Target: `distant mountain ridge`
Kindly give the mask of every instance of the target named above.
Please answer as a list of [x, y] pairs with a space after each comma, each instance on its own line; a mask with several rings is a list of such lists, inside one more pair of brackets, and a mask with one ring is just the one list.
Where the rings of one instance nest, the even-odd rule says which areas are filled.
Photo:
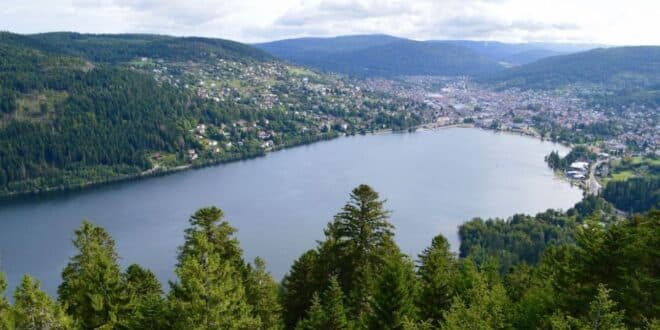
[[541, 59], [535, 62], [500, 72], [492, 77], [492, 81], [503, 83], [509, 85], [536, 87], [553, 87], [571, 83], [606, 83], [624, 86], [634, 84], [641, 86], [657, 86], [660, 82], [660, 46], [636, 46], [627, 47], [600, 48], [579, 53], [549, 57]]
[[33, 43], [75, 56], [84, 57], [90, 60], [98, 62], [115, 63], [128, 61], [138, 57], [147, 57], [173, 59], [187, 59], [220, 58], [235, 60], [250, 60], [265, 61], [274, 59], [270, 54], [251, 46], [233, 41], [222, 39], [195, 37], [176, 37], [160, 35], [134, 34], [84, 34], [68, 32], [53, 32], [48, 33], [20, 36], [25, 40], [29, 40]]
[[469, 75], [473, 76], [490, 75], [511, 66], [526, 64], [545, 57], [593, 48], [595, 45], [537, 43], [519, 44], [486, 41], [442, 40], [418, 41], [386, 35], [355, 35], [326, 38], [307, 38], [289, 39], [257, 44], [255, 46], [275, 56], [297, 64], [313, 66], [326, 70], [359, 76], [389, 76], [423, 74], [440, 75]]

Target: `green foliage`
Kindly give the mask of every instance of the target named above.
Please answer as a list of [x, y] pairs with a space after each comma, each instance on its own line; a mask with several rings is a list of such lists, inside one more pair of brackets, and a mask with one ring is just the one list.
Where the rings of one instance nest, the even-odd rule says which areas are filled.
[[510, 327], [507, 319], [509, 302], [504, 288], [500, 282], [489, 283], [484, 274], [480, 274], [471, 282], [472, 287], [467, 290], [464, 296], [457, 296], [450, 308], [444, 315], [443, 329], [504, 329]]
[[442, 320], [444, 312], [448, 310], [451, 305], [454, 293], [452, 285], [453, 277], [456, 273], [456, 261], [450, 250], [449, 244], [445, 237], [438, 235], [431, 241], [431, 246], [427, 248], [420, 254], [419, 259], [418, 275], [420, 283], [420, 292], [417, 304], [420, 314], [421, 319], [429, 322], [437, 327]]
[[44, 292], [40, 288], [40, 283], [28, 275], [24, 275], [21, 284], [17, 287], [14, 296], [14, 313], [15, 325], [17, 329], [73, 329], [73, 320], [64, 313], [63, 309]]
[[[656, 301], [660, 293], [657, 273], [660, 227], [660, 211], [654, 209], [644, 214], [617, 221], [601, 222], [598, 216], [587, 217], [583, 213], [601, 209], [596, 198], [573, 210], [571, 217], [585, 216], [585, 221], [573, 229], [572, 240], [544, 245], [540, 258], [534, 255], [533, 264], [524, 261], [520, 246], [509, 242], [530, 237], [541, 240], [537, 234], [568, 225], [567, 214], [548, 212], [479, 229], [464, 257], [456, 259], [443, 235], [436, 236], [420, 255], [417, 268], [396, 246], [383, 202], [371, 188], [363, 185], [353, 190], [349, 201], [326, 229], [326, 240], [297, 259], [282, 283], [280, 298], [276, 284], [258, 257], [253, 265], [245, 264], [234, 229], [224, 220], [222, 211], [214, 207], [200, 209], [191, 217], [175, 271], [178, 278], [165, 298], [160, 284], [152, 272], [134, 264], [122, 273], [119, 268], [113, 240], [105, 230], [86, 221], [75, 233], [74, 245], [78, 251], [62, 272], [63, 281], [58, 289], [59, 301], [55, 302], [40, 289], [39, 282], [26, 275], [15, 292], [13, 306], [3, 297], [7, 283], [0, 272], [0, 329], [297, 329], [301, 330], [372, 329], [596, 329], [657, 328], [660, 309]], [[504, 269], [499, 263], [503, 255], [521, 257]], [[532, 221], [544, 222], [538, 232]]]
[[609, 181], [602, 192], [603, 198], [612, 203], [617, 208], [624, 211], [635, 212], [644, 212], [654, 207], [660, 207], [660, 177], [656, 176], [655, 177], [633, 178], [623, 181]]
[[131, 299], [132, 305], [132, 312], [129, 317], [128, 328], [133, 329], [166, 329], [168, 326], [168, 312], [166, 301], [162, 298], [163, 293], [162, 286], [154, 274], [150, 271], [141, 267], [136, 264], [132, 264], [127, 269], [124, 275], [124, 280], [126, 284], [128, 294]]
[[261, 325], [259, 319], [254, 317], [246, 296], [243, 277], [237, 263], [242, 261], [237, 240], [231, 236], [235, 230], [228, 225], [225, 221], [221, 221], [222, 211], [216, 208], [204, 208], [196, 212], [190, 219], [191, 226], [186, 232], [184, 245], [180, 248], [179, 261], [175, 271], [180, 281], [171, 284], [171, 290], [168, 296], [175, 329], [246, 329], [257, 328]]
[[387, 257], [386, 264], [380, 275], [376, 284], [376, 290], [370, 303], [371, 310], [368, 317], [368, 329], [403, 329], [407, 321], [412, 320], [417, 320], [418, 316], [418, 312], [415, 302], [417, 295], [417, 280], [415, 276], [414, 265], [406, 256], [392, 255]]
[[3, 272], [0, 272], [0, 329], [4, 330], [9, 329], [13, 327], [13, 319], [11, 313], [11, 307], [9, 303], [5, 297], [5, 291], [7, 287], [7, 283]]
[[130, 302], [117, 260], [114, 241], [104, 229], [96, 226], [85, 220], [81, 227], [75, 231], [75, 238], [73, 243], [79, 253], [72, 257], [62, 273], [62, 282], [58, 289], [59, 300], [66, 308], [67, 313], [72, 316], [75, 322], [84, 328], [111, 328], [116, 327], [126, 321]]
[[534, 217], [523, 215], [514, 215], [510, 220], [492, 219], [484, 221], [478, 217], [459, 226], [459, 238], [461, 239], [460, 256], [465, 257], [470, 256], [479, 263], [484, 262], [490, 255], [497, 258], [503, 271], [520, 262], [525, 262], [529, 264], [535, 264], [548, 246], [571, 242], [574, 224], [572, 220], [559, 212], [549, 210]]
[[314, 293], [311, 300], [311, 305], [307, 313], [307, 317], [303, 319], [296, 325], [296, 329], [305, 330], [341, 330], [352, 329], [346, 315], [346, 311], [344, 307], [344, 295], [338, 282], [336, 276], [332, 276], [329, 281], [329, 286], [324, 292], [322, 298], [319, 297], [318, 293]]
[[253, 308], [254, 316], [258, 318], [261, 322], [261, 329], [275, 330], [283, 328], [282, 313], [282, 309], [278, 297], [278, 286], [270, 274], [266, 270], [265, 262], [261, 258], [257, 257], [254, 261], [254, 267], [249, 266], [247, 273], [246, 292], [248, 302]]
[[309, 250], [296, 260], [294, 262], [289, 273], [285, 275], [282, 281], [283, 294], [282, 295], [282, 305], [284, 309], [284, 319], [286, 328], [291, 329], [295, 327], [299, 320], [303, 319], [311, 305], [313, 296], [319, 291], [318, 283], [319, 283], [317, 271], [319, 254], [317, 250]]
[[565, 156], [563, 158], [559, 156], [558, 152], [554, 151], [545, 157], [546, 163], [547, 161], [549, 167], [555, 170], [563, 171], [568, 169], [573, 162], [580, 161], [594, 161], [596, 158], [596, 154], [592, 152], [585, 146], [576, 146]]
[[311, 300], [311, 304], [306, 317], [299, 322], [298, 323], [295, 328], [297, 330], [311, 330], [324, 329], [326, 319], [321, 300], [318, 293], [314, 293]]
[[337, 274], [340, 284], [352, 303], [349, 307], [354, 316], [362, 317], [369, 303], [367, 299], [373, 292], [373, 280], [384, 266], [382, 256], [392, 252], [387, 250], [392, 248], [397, 249], [392, 242], [393, 234], [393, 227], [388, 221], [388, 212], [384, 208], [384, 201], [379, 199], [379, 194], [367, 185], [360, 185], [351, 192], [349, 201], [335, 217], [325, 230], [326, 240], [320, 247], [320, 260], [328, 263], [323, 265], [325, 274]]
[[611, 296], [625, 312], [625, 320], [627, 324], [640, 326], [649, 318], [659, 315], [660, 309], [654, 300], [660, 293], [657, 274], [658, 252], [660, 248], [657, 238], [660, 231], [660, 211], [653, 210], [642, 216], [635, 216], [631, 219], [619, 222], [606, 227], [594, 222], [589, 223], [576, 232], [576, 245], [568, 248], [560, 254], [553, 255], [548, 261], [555, 270], [554, 283], [559, 306], [563, 309], [577, 315], [587, 315], [588, 302], [598, 293], [598, 285], [603, 284], [612, 290]]

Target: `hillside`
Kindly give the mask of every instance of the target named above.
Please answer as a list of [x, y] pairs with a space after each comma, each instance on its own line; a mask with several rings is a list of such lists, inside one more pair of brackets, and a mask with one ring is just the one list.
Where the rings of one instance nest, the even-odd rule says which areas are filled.
[[[597, 94], [601, 102], [610, 103], [623, 102], [637, 102], [653, 104], [660, 104], [660, 46], [640, 46], [634, 47], [601, 48], [584, 52], [566, 55], [549, 57], [532, 63], [500, 72], [486, 81], [505, 87], [517, 87], [539, 89], [557, 88], [570, 84], [595, 85], [597, 89], [593, 94]], [[602, 96], [603, 93], [610, 96]]]
[[[350, 82], [279, 62], [264, 52], [250, 46], [224, 40], [145, 35], [86, 35], [66, 33], [53, 33], [30, 36], [2, 33], [0, 37], [0, 160], [0, 196], [77, 187], [176, 169], [228, 161], [261, 155], [268, 151], [334, 137], [341, 133], [351, 134], [384, 128], [405, 129], [419, 122], [418, 105], [361, 91]], [[398, 112], [402, 108], [409, 109], [406, 113]]]
[[372, 36], [351, 36], [332, 38], [299, 39], [278, 41], [264, 44], [257, 44], [256, 46], [269, 52], [275, 56], [299, 64], [314, 66], [325, 70], [357, 76], [388, 76], [411, 75], [475, 75], [495, 72], [501, 69], [500, 65], [493, 60], [461, 46], [442, 43], [422, 42], [380, 35]]

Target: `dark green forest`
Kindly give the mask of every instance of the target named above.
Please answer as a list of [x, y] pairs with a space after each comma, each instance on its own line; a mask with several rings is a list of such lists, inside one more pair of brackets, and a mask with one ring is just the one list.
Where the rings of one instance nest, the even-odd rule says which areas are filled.
[[[426, 249], [413, 259], [401, 252], [395, 241], [395, 232], [383, 199], [367, 185], [360, 185], [351, 192], [349, 200], [326, 226], [323, 240], [295, 260], [289, 272], [279, 284], [270, 275], [263, 260], [246, 261], [235, 235], [236, 231], [224, 218], [222, 210], [215, 207], [202, 208], [190, 217], [175, 269], [177, 279], [164, 287], [149, 270], [134, 264], [121, 269], [114, 241], [106, 230], [86, 221], [76, 230], [73, 242], [75, 252], [62, 272], [62, 279], [55, 300], [42, 291], [38, 280], [26, 275], [13, 294], [13, 303], [0, 297], [0, 327], [4, 329], [625, 329], [658, 329], [660, 310], [657, 299], [660, 295], [660, 240], [660, 211], [654, 210], [625, 219], [613, 219], [601, 200], [594, 198], [584, 201], [566, 213], [548, 211], [535, 217], [516, 216], [507, 221], [472, 221], [461, 228], [460, 255], [453, 254], [446, 238], [440, 235], [433, 238]], [[8, 288], [0, 275], [0, 293]]]
[[[51, 33], [26, 36], [3, 32], [0, 36], [0, 175], [0, 196], [84, 187], [93, 184], [129, 178], [191, 166], [200, 166], [263, 155], [266, 151], [255, 130], [249, 131], [233, 126], [238, 120], [247, 123], [262, 123], [264, 130], [270, 130], [278, 149], [336, 137], [341, 133], [352, 134], [386, 128], [405, 130], [419, 123], [419, 117], [392, 113], [400, 104], [387, 99], [365, 103], [363, 109], [339, 110], [336, 105], [309, 103], [309, 96], [286, 89], [274, 91], [282, 95], [288, 95], [306, 109], [316, 106], [319, 113], [328, 113], [354, 124], [347, 130], [338, 125], [320, 128], [318, 123], [295, 115], [295, 109], [277, 108], [256, 110], [257, 106], [246, 101], [226, 100], [221, 102], [202, 97], [190, 89], [159, 81], [146, 69], [140, 69], [130, 61], [146, 58], [196, 65], [216, 66], [219, 61], [236, 61], [243, 67], [275, 61], [270, 55], [253, 47], [221, 39], [185, 38], [151, 35], [88, 35], [73, 33]], [[212, 139], [232, 146], [221, 152], [211, 152], [192, 131], [200, 122], [217, 127], [226, 126], [229, 132], [211, 131]], [[188, 150], [198, 150], [200, 159], [191, 159]], [[182, 74], [173, 67], [172, 74]]]
[[602, 193], [603, 197], [619, 209], [628, 212], [643, 212], [655, 207], [660, 207], [660, 178], [656, 176], [652, 177], [647, 177], [633, 178], [623, 181], [609, 181]]

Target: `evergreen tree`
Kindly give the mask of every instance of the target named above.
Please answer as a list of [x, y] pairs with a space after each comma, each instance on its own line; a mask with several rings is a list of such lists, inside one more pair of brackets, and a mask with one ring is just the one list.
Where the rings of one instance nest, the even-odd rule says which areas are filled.
[[295, 327], [298, 322], [306, 316], [311, 305], [313, 294], [319, 291], [317, 276], [318, 261], [319, 255], [316, 250], [309, 250], [299, 257], [293, 264], [289, 273], [282, 279], [282, 304], [284, 308], [284, 321], [287, 329], [291, 329]]
[[379, 277], [377, 284], [377, 288], [371, 302], [371, 311], [368, 318], [368, 325], [370, 329], [403, 329], [407, 321], [417, 321], [417, 309], [415, 305], [416, 293], [416, 280], [413, 263], [406, 257], [398, 255], [389, 256], [381, 275]]
[[212, 247], [222, 260], [230, 261], [236, 270], [243, 273], [246, 266], [242, 256], [242, 252], [239, 242], [234, 236], [236, 229], [230, 226], [228, 222], [223, 219], [224, 215], [223, 211], [216, 207], [208, 207], [197, 210], [189, 220], [190, 226], [185, 232], [185, 239], [186, 243], [180, 248], [179, 263], [187, 256], [191, 254], [195, 255], [199, 254], [198, 248], [192, 236], [198, 233], [203, 233], [207, 241]]
[[323, 300], [326, 329], [344, 330], [350, 328], [348, 322], [344, 305], [344, 296], [336, 276], [331, 277], [329, 286], [324, 293]]
[[307, 317], [302, 320], [297, 324], [296, 329], [303, 330], [342, 330], [351, 329], [345, 311], [343, 303], [344, 297], [338, 282], [336, 276], [331, 276], [329, 287], [324, 291], [322, 300], [317, 293], [313, 294], [310, 307], [307, 313]]
[[311, 304], [309, 309], [305, 318], [300, 320], [295, 327], [296, 330], [320, 330], [324, 329], [325, 323], [325, 315], [321, 301], [318, 293], [314, 293], [311, 300]]
[[[192, 227], [186, 232], [185, 242], [179, 257], [179, 262], [175, 271], [179, 279], [178, 283], [171, 283], [171, 290], [168, 297], [172, 311], [173, 327], [177, 329], [250, 329], [259, 328], [260, 324], [258, 319], [253, 317], [251, 309], [247, 301], [242, 274], [236, 269], [236, 255], [228, 252], [223, 243], [227, 243], [227, 237], [222, 235], [218, 236], [216, 229], [225, 229], [231, 227], [225, 226], [216, 227], [211, 225], [220, 220], [222, 212], [218, 209], [212, 208], [199, 210], [191, 220]], [[238, 248], [238, 242], [229, 246]]]
[[337, 274], [342, 289], [347, 295], [352, 316], [358, 318], [363, 317], [367, 311], [369, 303], [368, 298], [372, 296], [375, 284], [373, 280], [384, 266], [382, 256], [387, 255], [394, 244], [393, 239], [393, 227], [388, 221], [389, 212], [384, 209], [384, 200], [380, 200], [377, 192], [367, 185], [360, 185], [351, 192], [349, 201], [335, 217], [333, 222], [329, 224], [325, 232], [326, 240], [320, 248], [321, 273], [330, 274]]
[[59, 299], [66, 308], [66, 312], [83, 328], [111, 328], [119, 326], [125, 319], [129, 310], [129, 301], [118, 264], [114, 241], [103, 228], [95, 226], [88, 221], [84, 221], [81, 227], [75, 231], [74, 245], [79, 253], [72, 257], [62, 273], [63, 281], [58, 289]]
[[615, 310], [617, 304], [609, 298], [610, 291], [604, 285], [600, 284], [598, 287], [597, 295], [590, 305], [588, 319], [589, 328], [595, 330], [604, 330], [625, 329], [623, 321], [623, 312]]
[[13, 321], [11, 318], [11, 306], [5, 297], [5, 291], [7, 287], [7, 283], [3, 272], [0, 272], [0, 330], [11, 329], [13, 328]]
[[433, 238], [431, 246], [425, 249], [419, 256], [419, 261], [418, 276], [420, 280], [420, 294], [417, 303], [421, 319], [429, 321], [432, 324], [438, 326], [442, 319], [443, 313], [448, 310], [451, 305], [453, 297], [452, 278], [455, 272], [455, 262], [454, 257], [449, 249], [449, 243], [441, 234]]
[[258, 257], [254, 261], [254, 268], [248, 265], [248, 279], [246, 286], [247, 299], [253, 310], [254, 316], [260, 319], [262, 329], [283, 329], [282, 314], [282, 309], [278, 297], [278, 289], [277, 285], [270, 274], [266, 271], [264, 261]]
[[450, 309], [444, 315], [443, 329], [504, 329], [509, 327], [507, 316], [508, 314], [507, 307], [509, 304], [505, 290], [501, 283], [494, 283], [489, 286], [488, 279], [482, 274], [478, 274], [464, 296], [457, 296]]
[[166, 303], [162, 296], [163, 292], [161, 284], [152, 272], [143, 268], [136, 264], [132, 264], [127, 269], [125, 275], [125, 280], [128, 294], [132, 302], [132, 312], [129, 318], [129, 322], [128, 327], [132, 329], [166, 329], [168, 326], [167, 322], [168, 314]]
[[14, 320], [16, 329], [73, 329], [73, 320], [64, 313], [63, 309], [44, 292], [40, 289], [40, 283], [28, 275], [24, 275], [21, 284], [17, 287], [14, 296]]

